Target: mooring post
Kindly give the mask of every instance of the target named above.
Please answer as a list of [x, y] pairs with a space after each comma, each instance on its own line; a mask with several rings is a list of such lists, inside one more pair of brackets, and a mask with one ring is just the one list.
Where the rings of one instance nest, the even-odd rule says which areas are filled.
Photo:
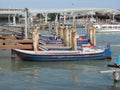
[[38, 30], [39, 28], [40, 27], [36, 26], [32, 33], [33, 46], [33, 48], [35, 52], [36, 53], [37, 53], [39, 44], [39, 34]]
[[77, 50], [77, 46], [76, 35], [76, 28], [73, 27], [71, 33], [71, 44], [72, 50]]
[[113, 71], [114, 81], [117, 82], [119, 81], [119, 74], [116, 70], [114, 73]]
[[57, 27], [58, 32], [58, 36], [60, 36], [60, 26]]
[[66, 26], [63, 30], [63, 41], [65, 45], [65, 46], [69, 46], [69, 42], [68, 35], [68, 28]]
[[96, 28], [94, 26], [93, 30], [94, 36], [94, 46], [96, 46]]
[[60, 26], [60, 37], [63, 41], [63, 30], [65, 27], [64, 26]]
[[11, 59], [15, 59], [15, 53], [11, 48]]
[[92, 45], [93, 43], [93, 27], [90, 27], [89, 30], [90, 42]]
[[114, 80], [115, 82], [119, 82], [119, 75], [120, 69], [115, 69], [117, 70], [112, 70], [100, 71], [100, 73], [109, 73], [113, 72]]

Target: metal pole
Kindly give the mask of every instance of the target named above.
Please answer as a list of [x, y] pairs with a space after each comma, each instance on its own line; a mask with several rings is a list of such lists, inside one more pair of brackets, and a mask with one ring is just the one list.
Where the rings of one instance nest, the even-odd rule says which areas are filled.
[[48, 21], [47, 23], [48, 17], [48, 13], [46, 13], [45, 16], [45, 22], [47, 25]]
[[13, 25], [16, 25], [16, 15], [13, 15]]
[[66, 24], [66, 13], [64, 13], [64, 24]]
[[56, 14], [55, 25], [56, 35], [58, 35], [58, 13]]
[[27, 33], [28, 31], [28, 9], [26, 7], [24, 11], [25, 13], [25, 32], [24, 30], [25, 34], [25, 39], [29, 38], [28, 37]]
[[113, 22], [115, 22], [115, 13], [113, 13]]
[[8, 25], [10, 25], [11, 20], [10, 19], [10, 15], [8, 15]]

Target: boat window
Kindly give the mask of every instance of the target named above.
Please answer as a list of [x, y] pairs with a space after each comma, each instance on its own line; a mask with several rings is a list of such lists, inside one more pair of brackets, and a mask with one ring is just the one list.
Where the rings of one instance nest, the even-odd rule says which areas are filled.
[[108, 28], [112, 28], [112, 26], [108, 26]]
[[117, 27], [120, 29], [120, 26]]
[[107, 27], [105, 26], [101, 27], [104, 29]]
[[117, 29], [117, 26], [112, 27], [116, 29]]

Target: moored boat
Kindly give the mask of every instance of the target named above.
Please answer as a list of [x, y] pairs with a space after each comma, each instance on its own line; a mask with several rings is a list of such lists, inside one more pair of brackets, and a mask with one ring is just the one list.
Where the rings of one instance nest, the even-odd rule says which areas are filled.
[[[52, 35], [41, 35], [42, 40], [39, 40], [39, 43], [42, 44], [63, 44], [63, 40], [61, 39], [60, 38], [60, 37]], [[88, 34], [84, 34], [86, 35], [76, 37], [77, 42], [77, 46], [79, 46], [83, 44], [89, 44], [89, 40], [88, 42], [89, 38], [89, 35]]]
[[49, 51], [45, 50], [36, 52], [34, 51], [27, 50], [13, 49], [13, 50], [17, 56], [24, 60], [35, 61], [62, 61], [66, 60], [70, 61], [79, 60], [96, 59], [105, 59], [109, 58], [109, 59], [111, 58], [111, 54], [109, 46], [107, 44], [107, 47], [102, 49], [98, 48], [90, 49], [92, 48], [88, 49], [78, 50], [77, 51], [67, 50], [62, 51], [60, 50], [49, 50], [51, 51], [47, 50]]
[[102, 32], [100, 33], [105, 32], [120, 32], [120, 24], [104, 24], [100, 25], [94, 25], [95, 29], [96, 27], [96, 32]]
[[120, 56], [118, 56], [115, 63], [109, 64], [108, 63], [108, 67], [111, 67], [120, 68]]

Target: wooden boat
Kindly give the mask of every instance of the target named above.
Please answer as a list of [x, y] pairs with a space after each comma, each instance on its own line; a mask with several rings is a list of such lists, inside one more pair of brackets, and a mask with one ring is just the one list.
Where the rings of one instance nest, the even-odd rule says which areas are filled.
[[[63, 41], [59, 38], [61, 37], [56, 36], [56, 37], [53, 35], [41, 35], [42, 40], [39, 41], [40, 44], [63, 44]], [[83, 35], [85, 36], [80, 36], [76, 38], [77, 42], [77, 46], [79, 46], [83, 44], [89, 44], [88, 40], [89, 40], [88, 36], [89, 38], [88, 34]]]
[[110, 60], [111, 56], [110, 48], [107, 46], [106, 48], [102, 49], [98, 48], [92, 49], [86, 49], [74, 51], [70, 50], [62, 51], [64, 50], [49, 50], [51, 51], [47, 50], [49, 51], [43, 49], [43, 51], [39, 51], [35, 53], [35, 51], [26, 50], [14, 49], [13, 50], [17, 56], [24, 60], [35, 61], [59, 61], [70, 60], [68, 61], [80, 60], [95, 59], [104, 59], [109, 58]]

